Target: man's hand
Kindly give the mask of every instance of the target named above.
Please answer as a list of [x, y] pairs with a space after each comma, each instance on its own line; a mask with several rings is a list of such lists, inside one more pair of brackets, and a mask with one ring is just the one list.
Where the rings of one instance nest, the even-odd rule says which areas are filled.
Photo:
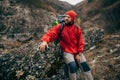
[[38, 49], [43, 52], [43, 50], [44, 52], [47, 47], [48, 49], [48, 45], [47, 42], [43, 41], [45, 42], [42, 42], [39, 46], [38, 44]]
[[75, 55], [75, 57], [76, 61], [80, 62], [81, 59], [79, 54]]

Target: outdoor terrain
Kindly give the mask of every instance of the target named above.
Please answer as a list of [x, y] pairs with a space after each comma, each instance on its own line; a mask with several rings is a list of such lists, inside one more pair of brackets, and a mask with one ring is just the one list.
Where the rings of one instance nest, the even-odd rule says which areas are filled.
[[[85, 49], [84, 53], [87, 59], [92, 71], [94, 78], [94, 80], [120, 80], [120, 26], [119, 28], [120, 22], [120, 1], [118, 0], [85, 0], [81, 3], [76, 4], [78, 5], [73, 6], [65, 2], [63, 2], [56, 0], [4, 0], [0, 0], [0, 80], [69, 80], [68, 77], [64, 71], [65, 67], [65, 64], [61, 61], [63, 60], [59, 59], [57, 54], [58, 50], [57, 48], [50, 44], [50, 48], [45, 52], [41, 53], [41, 52], [37, 50], [37, 47], [40, 42], [39, 40], [40, 38], [51, 26], [52, 21], [55, 20], [58, 15], [64, 14], [65, 11], [72, 9], [76, 11], [78, 15], [77, 21], [80, 26], [81, 26], [85, 40]], [[81, 74], [82, 76], [78, 77], [78, 79], [83, 77], [82, 72]]]

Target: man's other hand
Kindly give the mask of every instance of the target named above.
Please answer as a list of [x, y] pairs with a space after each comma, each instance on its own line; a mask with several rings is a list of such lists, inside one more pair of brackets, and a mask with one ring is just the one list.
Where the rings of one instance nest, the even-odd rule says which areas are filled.
[[79, 61], [77, 62], [81, 61], [80, 55], [78, 53], [75, 57], [76, 61]]

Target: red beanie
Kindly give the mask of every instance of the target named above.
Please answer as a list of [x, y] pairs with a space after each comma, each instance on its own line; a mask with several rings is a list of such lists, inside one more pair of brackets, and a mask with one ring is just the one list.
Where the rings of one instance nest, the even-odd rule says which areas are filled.
[[76, 20], [75, 19], [77, 15], [75, 11], [71, 10], [70, 10], [65, 13], [65, 14], [70, 16], [72, 19], [72, 20]]

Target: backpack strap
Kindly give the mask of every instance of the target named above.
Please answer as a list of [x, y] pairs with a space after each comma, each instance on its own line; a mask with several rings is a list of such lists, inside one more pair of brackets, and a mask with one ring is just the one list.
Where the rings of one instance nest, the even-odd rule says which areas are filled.
[[[61, 34], [64, 28], [64, 22], [62, 22], [60, 27], [60, 31], [58, 35], [58, 39], [57, 37], [58, 40], [58, 44], [60, 42]], [[59, 53], [59, 58], [61, 58], [62, 60], [63, 56], [63, 52], [60, 45], [57, 47], [59, 47], [59, 51], [58, 55]]]
[[57, 47], [57, 45], [60, 41], [61, 34], [64, 28], [64, 23], [61, 23], [60, 30], [58, 34], [58, 38], [54, 41], [54, 43]]
[[60, 31], [58, 34], [59, 39], [61, 36], [61, 34], [64, 28], [64, 23], [61, 23], [60, 30]]

